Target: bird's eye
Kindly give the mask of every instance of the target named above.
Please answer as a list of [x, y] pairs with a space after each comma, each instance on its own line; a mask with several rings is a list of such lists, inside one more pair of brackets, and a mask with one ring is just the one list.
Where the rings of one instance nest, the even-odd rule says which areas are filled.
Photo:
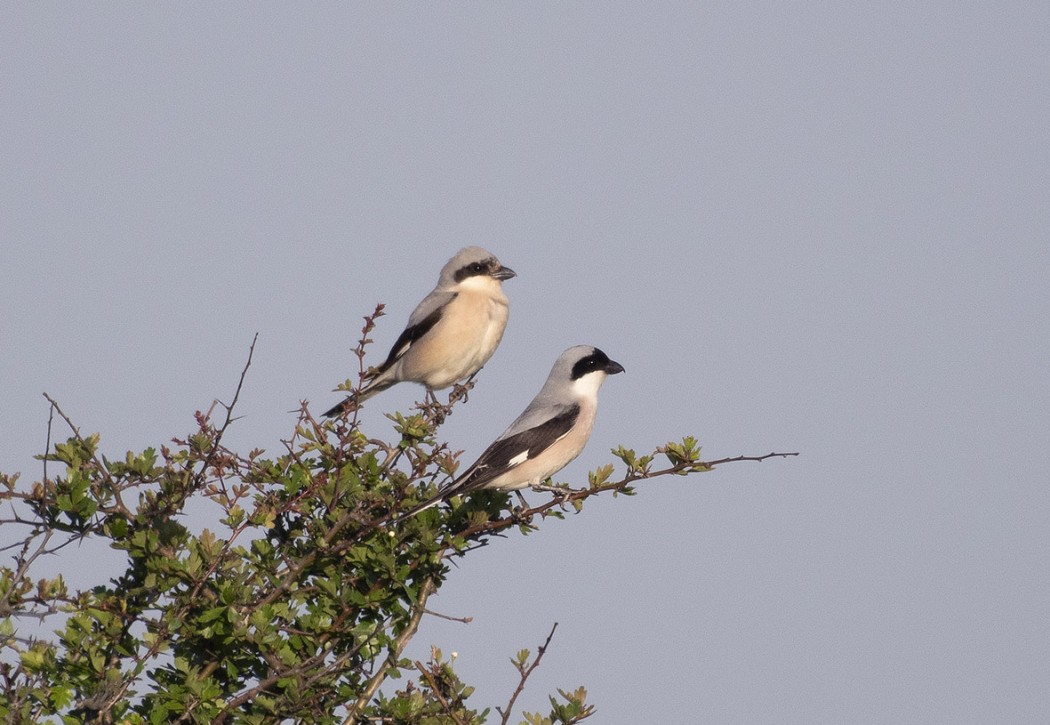
[[470, 268], [472, 272], [476, 273], [480, 273], [484, 271], [484, 266], [480, 263], [476, 262], [471, 264]]

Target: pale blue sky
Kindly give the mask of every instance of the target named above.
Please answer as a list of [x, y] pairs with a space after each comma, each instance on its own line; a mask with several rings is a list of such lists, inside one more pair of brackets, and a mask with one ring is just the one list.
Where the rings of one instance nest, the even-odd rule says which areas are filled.
[[[453, 650], [479, 705], [501, 705], [517, 680], [506, 658], [561, 625], [521, 704], [537, 710], [556, 687], [588, 686], [601, 723], [1034, 723], [1050, 721], [1050, 491], [1044, 458], [1050, 438], [1050, 6], [1024, 3], [749, 4], [737, 3], [307, 5], [5, 4], [0, 29], [0, 441], [0, 469], [39, 477], [49, 392], [114, 457], [190, 431], [193, 411], [231, 393], [255, 331], [261, 334], [232, 440], [278, 452], [302, 397], [325, 409], [355, 365], [349, 352], [363, 316], [380, 300], [389, 305], [371, 359], [381, 358], [449, 255], [468, 243], [486, 246], [520, 274], [505, 286], [513, 308], [503, 344], [444, 433], [472, 459], [533, 397], [558, 352], [575, 343], [597, 344], [628, 369], [606, 383], [592, 444], [559, 478], [579, 485], [619, 442], [641, 450], [692, 433], [710, 458], [798, 449], [800, 458], [725, 467], [701, 477], [648, 482], [635, 498], [593, 501], [582, 515], [498, 542], [464, 560], [433, 606], [472, 625], [427, 619], [415, 644]], [[368, 405], [365, 423], [383, 432], [382, 411], [408, 407], [421, 389], [400, 385]]]

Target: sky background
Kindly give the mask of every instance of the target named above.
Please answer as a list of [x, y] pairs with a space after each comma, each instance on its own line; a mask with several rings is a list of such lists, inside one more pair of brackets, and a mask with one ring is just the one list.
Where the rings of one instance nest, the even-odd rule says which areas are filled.
[[[1050, 11], [1046, 3], [703, 3], [225, 5], [4, 3], [0, 33], [0, 470], [38, 479], [51, 393], [85, 432], [100, 431], [107, 456], [159, 445], [194, 428], [192, 413], [232, 394], [254, 333], [260, 336], [230, 442], [279, 454], [302, 398], [320, 413], [340, 397], [329, 391], [357, 369], [351, 351], [365, 313], [387, 303], [368, 362], [379, 363], [448, 257], [465, 245], [482, 244], [520, 275], [504, 285], [512, 310], [503, 343], [443, 432], [471, 461], [533, 397], [560, 351], [577, 343], [597, 344], [628, 371], [607, 380], [591, 445], [557, 479], [578, 485], [622, 443], [642, 451], [688, 434], [699, 437], [707, 458], [799, 450], [799, 458], [732, 464], [705, 475], [645, 482], [636, 497], [590, 500], [583, 514], [496, 542], [463, 560], [431, 607], [474, 623], [426, 619], [409, 654], [425, 657], [431, 643], [453, 652], [479, 707], [504, 704], [517, 681], [508, 657], [560, 628], [519, 705], [542, 710], [554, 689], [587, 685], [600, 723], [1040, 723], [1050, 721], [1050, 494], [1046, 459], [1050, 435]], [[402, 384], [368, 404], [363, 418], [371, 433], [390, 432], [383, 411], [408, 408], [423, 390]], [[82, 570], [98, 564], [72, 553], [62, 566]]]

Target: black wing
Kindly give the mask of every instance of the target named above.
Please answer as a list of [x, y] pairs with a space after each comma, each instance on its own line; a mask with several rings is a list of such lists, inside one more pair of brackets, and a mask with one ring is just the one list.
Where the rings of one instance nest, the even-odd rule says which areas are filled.
[[[387, 358], [371, 378], [372, 382], [366, 384], [362, 390], [361, 401], [393, 385], [395, 381], [389, 381], [379, 387], [374, 384], [375, 378], [385, 372], [405, 354], [414, 342], [421, 338], [441, 319], [445, 304], [441, 305], [415, 325], [411, 325], [404, 330], [394, 344]], [[359, 403], [355, 395], [351, 395], [324, 413], [324, 417], [332, 417], [341, 414], [346, 409]]]
[[403, 356], [414, 343], [432, 329], [437, 322], [441, 319], [445, 305], [441, 305], [418, 323], [405, 328], [394, 344], [387, 358], [376, 372], [380, 374], [390, 368], [397, 360]]
[[521, 461], [534, 459], [551, 445], [566, 434], [576, 422], [580, 412], [579, 404], [575, 404], [539, 425], [516, 434], [496, 441], [486, 449], [472, 467], [467, 472], [448, 487], [449, 492], [460, 493], [484, 487], [488, 483], [511, 468], [511, 461], [525, 455]]

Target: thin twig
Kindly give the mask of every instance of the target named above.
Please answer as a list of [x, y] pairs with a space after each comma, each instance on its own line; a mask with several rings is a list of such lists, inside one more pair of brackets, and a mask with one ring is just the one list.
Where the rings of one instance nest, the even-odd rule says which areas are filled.
[[[77, 441], [85, 441], [79, 429], [65, 413], [58, 404], [47, 392], [42, 393], [54, 409], [63, 419], [74, 433]], [[109, 484], [111, 489], [115, 489], [116, 486], [108, 469], [99, 458], [97, 453], [92, 453], [92, 460]]]
[[249, 349], [249, 353], [245, 364], [240, 375], [233, 399], [229, 405], [219, 402], [226, 410], [226, 418], [222, 426], [218, 431], [212, 450], [213, 455], [219, 448], [219, 443], [223, 435], [234, 419], [232, 415], [234, 409], [239, 399], [246, 377], [248, 371], [251, 366], [255, 347], [259, 335], [256, 331]]
[[[355, 350], [355, 354], [358, 358], [358, 381], [352, 393], [356, 400], [365, 384], [367, 369], [364, 364], [365, 351], [371, 340], [368, 336], [376, 326], [376, 320], [384, 314], [385, 303], [378, 303], [371, 315], [365, 317], [365, 323], [361, 330], [361, 337]], [[349, 424], [352, 430], [357, 428], [359, 419], [360, 405], [355, 405]]]
[[47, 471], [48, 457], [46, 454], [50, 453], [51, 447], [51, 439], [52, 427], [55, 411], [55, 407], [53, 404], [49, 406], [49, 415], [47, 427], [45, 446], [45, 454], [43, 457], [43, 481], [46, 483], [48, 479], [47, 476]]
[[510, 697], [505, 710], [501, 710], [498, 706], [494, 709], [502, 716], [501, 725], [507, 725], [511, 715], [514, 703], [523, 690], [528, 679], [540, 663], [551, 641], [558, 624], [559, 623], [555, 622], [543, 645], [538, 648], [535, 660], [527, 667], [520, 664], [516, 665], [520, 674], [520, 680], [517, 687]]
[[715, 466], [725, 463], [743, 461], [761, 462], [767, 459], [777, 457], [796, 457], [800, 455], [799, 452], [794, 452], [782, 453], [772, 452], [767, 454], [756, 456], [750, 456], [744, 455], [702, 462], [704, 464], [708, 466]]
[[333, 417], [337, 423], [344, 422], [346, 427], [340, 425], [340, 432], [341, 442], [345, 443], [346, 435], [357, 429], [361, 404], [360, 393], [365, 386], [366, 380], [371, 380], [377, 373], [370, 367], [366, 367], [364, 362], [367, 346], [374, 341], [368, 336], [376, 327], [376, 319], [383, 316], [385, 305], [378, 302], [372, 314], [364, 316], [364, 324], [361, 329], [359, 338], [353, 352], [358, 359], [358, 372], [356, 384], [351, 384], [348, 379], [334, 390], [347, 393], [346, 397], [339, 404], [339, 411]]
[[465, 624], [470, 624], [473, 620], [473, 618], [469, 616], [465, 617], [456, 617], [436, 612], [429, 609], [424, 609], [424, 613], [442, 619], [450, 621], [459, 622]]

